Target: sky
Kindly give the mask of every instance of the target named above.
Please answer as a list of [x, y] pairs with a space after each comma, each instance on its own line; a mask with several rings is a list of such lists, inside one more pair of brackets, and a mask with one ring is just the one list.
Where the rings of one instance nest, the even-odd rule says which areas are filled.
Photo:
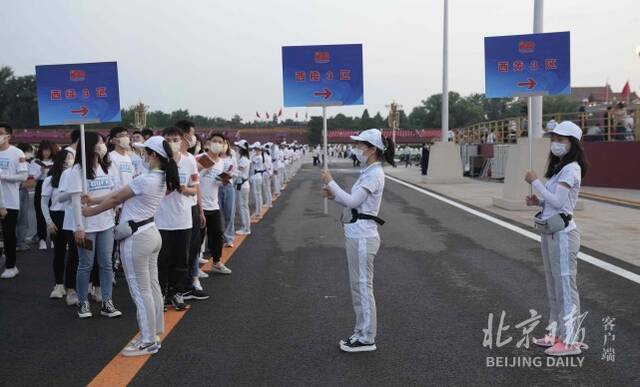
[[[152, 110], [171, 111], [182, 108], [193, 114], [229, 118], [238, 113], [246, 121], [253, 121], [256, 111], [273, 113], [283, 105], [281, 47], [291, 45], [363, 43], [365, 106], [329, 107], [328, 114], [360, 115], [365, 107], [372, 115], [379, 111], [386, 117], [387, 105], [394, 99], [408, 112], [428, 96], [442, 91], [442, 26], [443, 0], [322, 0], [226, 0], [147, 0], [3, 0], [0, 15], [0, 64], [12, 67], [17, 75], [35, 74], [35, 65], [108, 61], [118, 61], [121, 106], [126, 108], [142, 100]], [[640, 89], [640, 56], [635, 52], [640, 43], [640, 1], [636, 0], [546, 0], [544, 11], [544, 32], [571, 31], [572, 86], [600, 86], [608, 82], [617, 93], [629, 79], [632, 91]], [[483, 37], [532, 33], [534, 0], [449, 0], [449, 89], [465, 95], [484, 91]], [[295, 112], [319, 115], [320, 108], [285, 108], [283, 118], [293, 118]]]

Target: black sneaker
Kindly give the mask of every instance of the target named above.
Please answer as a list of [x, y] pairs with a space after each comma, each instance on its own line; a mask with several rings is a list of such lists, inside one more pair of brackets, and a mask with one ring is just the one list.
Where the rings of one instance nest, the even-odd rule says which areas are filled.
[[340, 345], [340, 350], [347, 352], [365, 352], [374, 351], [377, 349], [375, 343], [367, 344], [363, 343], [358, 340], [353, 341], [344, 343]]
[[356, 334], [354, 333], [349, 337], [345, 339], [341, 340], [340, 339], [339, 345], [344, 345], [353, 341], [354, 340], [356, 340]]
[[111, 318], [115, 318], [120, 316], [123, 314], [118, 310], [116, 309], [114, 305], [112, 300], [108, 300], [108, 301], [102, 303], [101, 314], [103, 316], [105, 316]]
[[184, 310], [188, 307], [187, 306], [184, 302], [183, 294], [178, 292], [168, 297], [169, 301], [176, 311], [180, 311]]
[[91, 314], [90, 306], [88, 301], [80, 301], [78, 304], [78, 309], [77, 313], [79, 318], [83, 319], [92, 317], [92, 312]]
[[183, 293], [183, 299], [186, 300], [206, 300], [210, 298], [210, 296], [203, 291], [197, 289], [193, 289]]

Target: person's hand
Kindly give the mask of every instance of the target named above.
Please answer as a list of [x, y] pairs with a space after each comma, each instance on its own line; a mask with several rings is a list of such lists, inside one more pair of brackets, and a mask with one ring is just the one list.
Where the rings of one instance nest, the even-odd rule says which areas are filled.
[[527, 196], [526, 197], [526, 202], [527, 206], [538, 206], [540, 203], [540, 201], [538, 197], [534, 194], [531, 195]]
[[526, 172], [525, 177], [525, 181], [530, 184], [537, 179], [538, 179], [537, 175], [533, 170], [529, 170], [531, 171]]
[[54, 235], [56, 234], [58, 230], [55, 224], [53, 223], [49, 223], [51, 224], [47, 224], [47, 230], [50, 235]]
[[94, 216], [95, 214], [93, 209], [95, 208], [93, 207], [86, 207], [82, 208], [82, 214], [85, 218], [86, 217]]
[[206, 226], [206, 218], [203, 211], [200, 211], [199, 217], [200, 219], [200, 226], [201, 228], [205, 228]]
[[84, 240], [86, 236], [85, 231], [83, 230], [78, 230], [74, 232], [74, 237], [77, 245], [82, 247], [84, 244]]
[[0, 208], [0, 219], [4, 219], [6, 217], [7, 213], [8, 213], [6, 208]]
[[335, 196], [331, 190], [327, 187], [323, 187], [321, 191], [322, 196], [323, 198], [327, 198], [332, 200], [336, 197]]
[[324, 184], [329, 184], [332, 180], [333, 182], [333, 178], [329, 170], [323, 170], [321, 173], [321, 179]]
[[87, 205], [93, 205], [91, 197], [87, 194], [83, 193], [82, 195], [81, 193], [81, 204], [86, 206]]

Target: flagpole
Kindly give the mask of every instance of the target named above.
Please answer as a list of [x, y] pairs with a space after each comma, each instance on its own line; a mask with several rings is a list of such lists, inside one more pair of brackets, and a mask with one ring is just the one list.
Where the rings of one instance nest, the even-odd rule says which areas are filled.
[[449, 125], [448, 120], [449, 116], [448, 97], [448, 0], [444, 0], [443, 32], [443, 68], [442, 89], [441, 120], [442, 125], [441, 128], [441, 142], [448, 142], [448, 135]]
[[[323, 162], [323, 167], [325, 171], [328, 171], [328, 162], [327, 141], [328, 143], [327, 136], [327, 129], [326, 110], [326, 106], [322, 106], [323, 124], [323, 156], [324, 154]], [[323, 212], [325, 215], [328, 214], [328, 199], [326, 196], [323, 201]]]

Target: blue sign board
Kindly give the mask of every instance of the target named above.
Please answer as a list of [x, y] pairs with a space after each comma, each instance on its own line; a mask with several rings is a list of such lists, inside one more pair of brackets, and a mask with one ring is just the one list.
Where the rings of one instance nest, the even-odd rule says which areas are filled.
[[282, 47], [284, 102], [285, 107], [348, 105], [360, 105], [364, 103], [363, 88], [362, 44], [348, 44], [344, 45], [296, 46]]
[[571, 94], [570, 77], [570, 32], [565, 32], [532, 34], [492, 37], [485, 37], [485, 95], [489, 98], [543, 95], [567, 95]]
[[121, 121], [117, 66], [116, 62], [50, 65], [36, 66], [36, 77], [39, 117], [40, 126], [88, 123], [115, 122]]

